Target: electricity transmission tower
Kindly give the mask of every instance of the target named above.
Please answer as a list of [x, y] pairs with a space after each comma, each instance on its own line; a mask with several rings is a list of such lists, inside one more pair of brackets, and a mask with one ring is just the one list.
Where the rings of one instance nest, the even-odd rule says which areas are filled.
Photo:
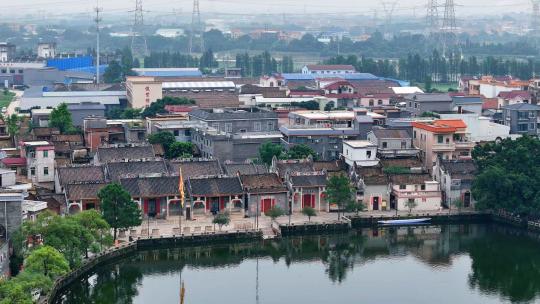
[[96, 1], [96, 6], [94, 10], [96, 15], [95, 16], [94, 20], [96, 24], [96, 84], [99, 85], [100, 81], [100, 23], [102, 20], [101, 16], [100, 18], [100, 13], [102, 12], [102, 8], [99, 7], [99, 3], [100, 2]]
[[385, 21], [385, 33], [389, 33], [392, 22], [393, 14], [397, 4], [397, 1], [392, 1], [394, 2], [382, 2], [383, 9], [385, 13], [386, 20]]
[[442, 44], [443, 56], [447, 55], [449, 48], [453, 47], [458, 44], [457, 37], [457, 30], [455, 12], [455, 4], [453, 0], [446, 0], [444, 7], [444, 17], [442, 21], [441, 33], [442, 35]]
[[540, 34], [540, 0], [531, 0], [532, 7], [531, 24], [531, 37], [535, 39], [536, 40], [539, 38]]
[[190, 32], [189, 47], [189, 54], [192, 54], [197, 44], [199, 46], [199, 50], [202, 54], [204, 51], [204, 36], [203, 38], [204, 30], [201, 21], [199, 2], [199, 0], [194, 0], [193, 4], [192, 19]]
[[427, 30], [431, 36], [439, 32], [440, 28], [439, 19], [439, 6], [437, 0], [430, 0], [428, 1], [427, 10], [426, 22], [427, 28]]
[[132, 39], [131, 48], [132, 54], [134, 58], [144, 58], [148, 53], [147, 43], [146, 38], [144, 34], [144, 24], [142, 4], [142, 0], [136, 0], [136, 7], [134, 11], [134, 21], [131, 33]]

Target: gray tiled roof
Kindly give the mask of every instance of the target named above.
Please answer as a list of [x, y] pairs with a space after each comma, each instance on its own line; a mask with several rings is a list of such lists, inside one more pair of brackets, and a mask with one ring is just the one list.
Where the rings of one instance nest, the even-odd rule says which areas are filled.
[[516, 110], [527, 110], [536, 111], [540, 110], [540, 106], [526, 103], [518, 103], [516, 104], [504, 106], [502, 107], [503, 109]]
[[189, 178], [187, 181], [188, 186], [188, 190], [192, 196], [211, 196], [234, 195], [239, 195], [243, 193], [243, 190], [240, 181], [239, 177], [207, 177], [205, 178]]
[[197, 160], [189, 161], [173, 160], [168, 162], [169, 171], [174, 174], [179, 174], [180, 166], [182, 169], [182, 174], [185, 180], [191, 177], [196, 177], [212, 175], [219, 175], [223, 173], [223, 172], [218, 160]]
[[104, 163], [113, 161], [117, 161], [127, 159], [134, 159], [151, 158], [155, 157], [152, 145], [148, 145], [146, 146], [136, 146], [114, 147], [99, 147], [97, 153], [98, 158], [100, 162]]
[[238, 173], [238, 172], [242, 175], [253, 174], [257, 174], [268, 173], [268, 168], [264, 164], [242, 163], [225, 163], [223, 166], [225, 170], [225, 173], [229, 175], [234, 175]]
[[448, 93], [418, 93], [414, 94], [406, 95], [405, 99], [410, 100], [414, 100], [418, 102], [452, 102], [452, 99]]
[[108, 184], [104, 183], [86, 183], [84, 184], [69, 184], [65, 186], [67, 199], [71, 201], [75, 201], [83, 199], [98, 199], [98, 192]]
[[220, 120], [243, 119], [254, 119], [273, 118], [277, 118], [277, 114], [274, 112], [257, 108], [250, 109], [249, 107], [245, 109], [223, 109], [223, 111], [212, 111], [215, 109], [196, 109], [190, 112], [189, 115], [191, 117], [202, 120]]
[[105, 177], [104, 172], [102, 166], [86, 166], [82, 167], [61, 167], [57, 168], [59, 180], [60, 184], [64, 186], [68, 184], [74, 183], [89, 182], [94, 182], [105, 181]]
[[375, 136], [379, 139], [411, 139], [411, 137], [407, 131], [403, 129], [387, 129], [377, 128], [372, 130]]
[[169, 173], [168, 169], [164, 160], [153, 160], [151, 161], [141, 161], [119, 162], [111, 162], [106, 165], [108, 175], [111, 180], [116, 181], [121, 177], [127, 177], [127, 175], [134, 175], [132, 177], [142, 174], [160, 173], [165, 174]]
[[247, 192], [252, 193], [272, 193], [287, 192], [287, 189], [278, 176], [274, 173], [266, 173], [262, 174], [241, 175], [240, 177], [243, 185]]
[[327, 182], [327, 179], [325, 174], [323, 175], [307, 175], [291, 176], [290, 179], [293, 186], [294, 187], [314, 187], [325, 186]]
[[158, 177], [146, 177], [128, 178], [124, 178], [120, 179], [120, 184], [129, 192], [132, 197], [155, 197], [174, 196], [179, 194], [179, 176], [160, 176]]
[[449, 173], [452, 177], [457, 176], [473, 178], [477, 171], [477, 168], [473, 160], [441, 160], [441, 164], [445, 171]]
[[395, 175], [390, 175], [390, 179], [393, 184], [398, 185], [418, 185], [423, 184], [427, 181], [433, 181], [433, 180], [429, 174], [393, 174]]
[[315, 171], [314, 169], [313, 162], [306, 161], [294, 162], [283, 161], [279, 161], [276, 165], [278, 173], [281, 178], [285, 177], [287, 173], [306, 173]]

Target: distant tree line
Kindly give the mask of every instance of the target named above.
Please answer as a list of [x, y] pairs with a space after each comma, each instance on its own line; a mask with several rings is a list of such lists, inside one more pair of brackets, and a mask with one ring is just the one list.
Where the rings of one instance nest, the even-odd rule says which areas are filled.
[[341, 56], [337, 56], [324, 61], [328, 64], [352, 64], [358, 71], [374, 74], [378, 76], [389, 77], [394, 77], [409, 80], [415, 83], [434, 82], [440, 83], [457, 82], [462, 75], [480, 76], [481, 75], [492, 75], [499, 76], [510, 75], [522, 79], [529, 79], [540, 72], [540, 61], [532, 59], [507, 59], [490, 56], [480, 59], [475, 56], [464, 57], [457, 53], [453, 53], [444, 57], [435, 49], [430, 56], [425, 57], [419, 54], [410, 54], [405, 57], [398, 60], [376, 59], [361, 57], [355, 55]]
[[269, 75], [276, 72], [289, 73], [294, 72], [294, 65], [293, 60], [291, 56], [283, 56], [281, 60], [279, 61], [273, 57], [268, 51], [264, 51], [262, 54], [251, 56], [247, 53], [239, 54], [236, 55], [236, 67], [241, 69], [242, 76], [254, 76]]

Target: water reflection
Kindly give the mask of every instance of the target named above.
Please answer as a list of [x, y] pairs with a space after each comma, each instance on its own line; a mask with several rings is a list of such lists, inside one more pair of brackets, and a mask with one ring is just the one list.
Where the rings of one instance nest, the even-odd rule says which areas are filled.
[[[180, 281], [177, 277], [186, 268], [199, 270], [203, 273], [226, 268], [230, 272], [251, 261], [257, 260], [257, 274], [253, 273], [253, 285], [259, 299], [259, 268], [263, 271], [269, 269], [259, 265], [259, 259], [272, 259], [274, 268], [282, 265], [287, 268], [297, 265], [308, 265], [322, 269], [330, 282], [339, 285], [345, 284], [356, 270], [377, 263], [409, 263], [408, 267], [418, 267], [409, 258], [428, 266], [433, 273], [453, 269], [455, 260], [461, 257], [469, 257], [471, 266], [459, 273], [463, 281], [468, 279], [468, 290], [453, 290], [462, 293], [465, 300], [470, 293], [476, 296], [497, 297], [513, 302], [531, 302], [538, 298], [540, 291], [540, 249], [537, 239], [510, 228], [490, 225], [455, 225], [451, 226], [429, 226], [394, 228], [364, 229], [341, 235], [296, 237], [279, 240], [184, 248], [151, 250], [132, 255], [115, 264], [102, 267], [92, 274], [71, 285], [55, 303], [132, 303], [148, 277]], [[414, 281], [423, 281], [426, 288], [430, 286], [430, 277], [413, 277]], [[437, 290], [435, 286], [433, 292], [444, 293], [448, 290]], [[454, 282], [447, 282], [450, 289]], [[268, 282], [261, 289], [268, 288]], [[300, 293], [305, 291], [295, 290]]]

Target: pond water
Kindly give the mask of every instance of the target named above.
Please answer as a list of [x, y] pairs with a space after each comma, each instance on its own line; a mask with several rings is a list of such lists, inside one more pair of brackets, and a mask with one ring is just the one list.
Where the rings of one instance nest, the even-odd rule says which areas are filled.
[[141, 252], [97, 269], [72, 284], [58, 296], [55, 303], [180, 303], [180, 282], [185, 282], [184, 304], [210, 303], [261, 304], [280, 303], [453, 303], [540, 303], [540, 239], [525, 232], [504, 226], [485, 224], [478, 225], [424, 226], [414, 227], [363, 229], [340, 235], [292, 237], [277, 240], [170, 249], [159, 249]]

